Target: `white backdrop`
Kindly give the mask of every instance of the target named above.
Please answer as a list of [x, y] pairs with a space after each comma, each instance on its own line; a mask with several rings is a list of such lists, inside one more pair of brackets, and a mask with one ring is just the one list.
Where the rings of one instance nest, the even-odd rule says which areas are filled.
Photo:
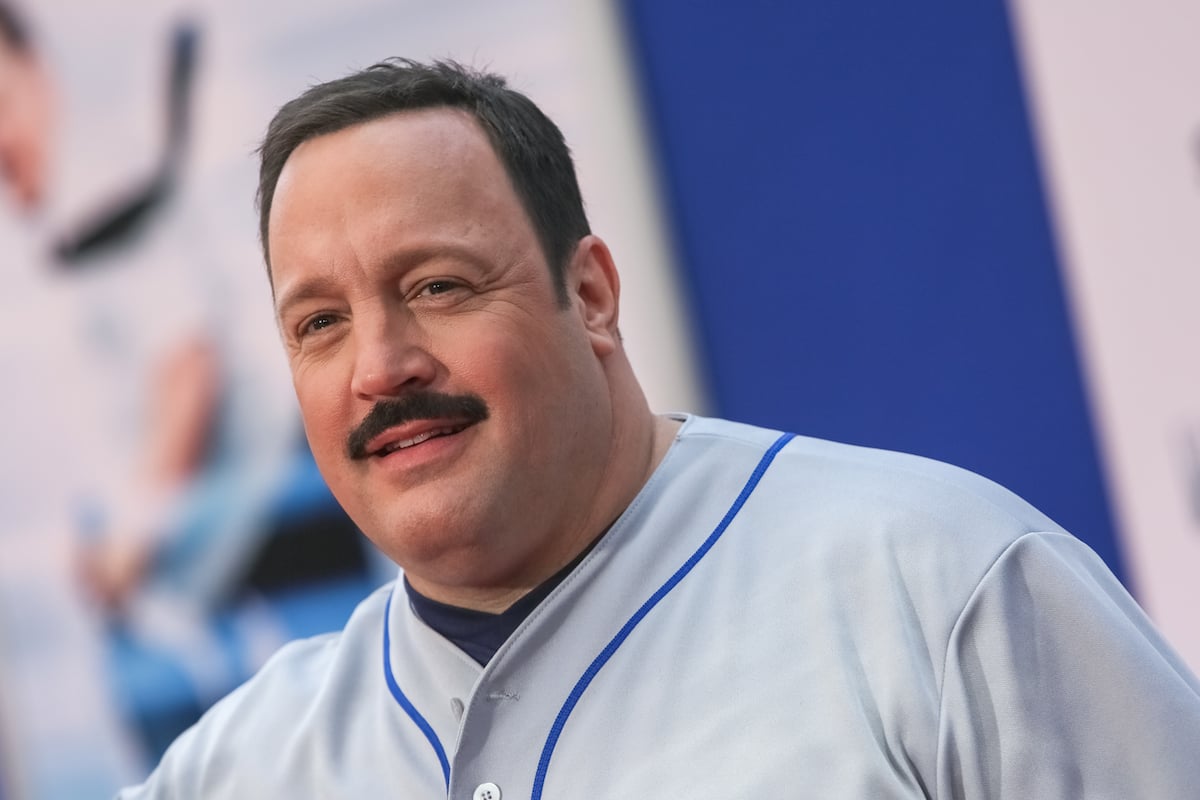
[[1012, 8], [1058, 242], [1099, 433], [1101, 450], [1135, 595], [1194, 670], [1200, 670], [1200, 396], [1200, 146], [1200, 46], [1200, 5], [1191, 0], [1147, 0], [1137, 3], [1013, 0]]

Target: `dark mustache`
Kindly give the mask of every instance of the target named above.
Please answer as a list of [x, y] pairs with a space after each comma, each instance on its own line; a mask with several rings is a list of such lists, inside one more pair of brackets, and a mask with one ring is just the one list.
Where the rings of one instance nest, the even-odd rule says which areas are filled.
[[452, 395], [428, 391], [417, 391], [394, 399], [382, 400], [376, 404], [348, 437], [347, 452], [352, 459], [366, 459], [370, 454], [365, 448], [370, 441], [390, 428], [415, 420], [444, 419], [470, 424], [486, 420], [489, 415], [487, 404], [475, 394]]

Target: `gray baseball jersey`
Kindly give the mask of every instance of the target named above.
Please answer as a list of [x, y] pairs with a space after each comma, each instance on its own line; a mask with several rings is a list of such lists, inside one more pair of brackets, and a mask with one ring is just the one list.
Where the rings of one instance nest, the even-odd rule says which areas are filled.
[[176, 742], [147, 783], [121, 796], [135, 798], [397, 797], [508, 800], [584, 796], [598, 800], [794, 796], [833, 798], [1178, 798], [1195, 796], [1200, 779], [1200, 687], [1096, 555], [1028, 504], [978, 476], [930, 460], [813, 440], [718, 420], [691, 417], [648, 484], [595, 548], [482, 667], [422, 623], [409, 609], [404, 592], [387, 586], [363, 602], [342, 633], [292, 644]]

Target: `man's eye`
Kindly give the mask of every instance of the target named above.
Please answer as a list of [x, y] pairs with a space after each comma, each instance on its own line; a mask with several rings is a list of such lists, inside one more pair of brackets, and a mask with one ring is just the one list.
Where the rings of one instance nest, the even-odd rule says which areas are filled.
[[436, 295], [445, 293], [453, 290], [459, 288], [460, 284], [450, 280], [436, 280], [428, 283], [423, 286], [418, 294], [421, 295]]
[[336, 321], [336, 317], [331, 314], [320, 314], [311, 318], [304, 323], [301, 333], [306, 334], [315, 333], [331, 326]]

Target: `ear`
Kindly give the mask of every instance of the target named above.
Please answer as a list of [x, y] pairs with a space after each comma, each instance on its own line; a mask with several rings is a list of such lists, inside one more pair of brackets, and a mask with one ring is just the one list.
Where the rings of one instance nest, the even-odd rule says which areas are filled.
[[618, 323], [620, 286], [618, 273], [607, 245], [598, 236], [588, 235], [578, 243], [566, 276], [569, 302], [580, 315], [597, 356], [604, 357], [615, 351], [619, 342]]

